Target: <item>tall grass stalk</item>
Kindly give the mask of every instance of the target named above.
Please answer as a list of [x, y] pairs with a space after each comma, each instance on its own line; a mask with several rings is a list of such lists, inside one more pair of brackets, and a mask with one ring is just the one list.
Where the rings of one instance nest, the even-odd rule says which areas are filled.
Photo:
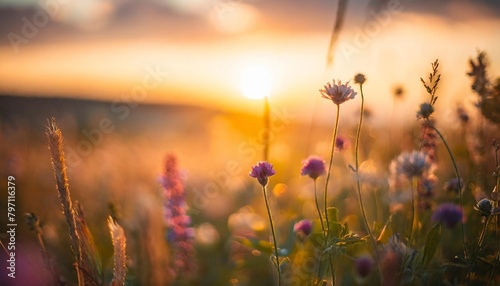
[[78, 285], [102, 285], [101, 270], [101, 263], [91, 234], [86, 224], [82, 208], [77, 201], [74, 205], [71, 198], [67, 175], [65, 157], [63, 149], [63, 138], [61, 130], [58, 128], [56, 120], [52, 118], [47, 127], [46, 133], [49, 141], [49, 147], [56, 185], [57, 190], [61, 201], [63, 213], [69, 228], [69, 234], [71, 242], [71, 246], [75, 257], [75, 266], [77, 273], [78, 281]]
[[108, 222], [108, 226], [112, 240], [114, 255], [113, 257], [114, 265], [113, 279], [111, 283], [111, 286], [125, 285], [126, 269], [126, 238], [124, 234], [123, 228], [117, 223], [109, 215]]

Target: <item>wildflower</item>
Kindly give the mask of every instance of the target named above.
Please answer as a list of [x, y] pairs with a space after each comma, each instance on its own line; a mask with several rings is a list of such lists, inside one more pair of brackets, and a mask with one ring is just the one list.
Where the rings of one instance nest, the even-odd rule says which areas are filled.
[[339, 105], [350, 99], [354, 99], [357, 94], [349, 85], [349, 81], [343, 85], [339, 79], [336, 85], [333, 79], [332, 81], [333, 85], [331, 85], [329, 81], [324, 87], [324, 89], [320, 90], [322, 97], [328, 99], [332, 100], [334, 104]]
[[435, 124], [434, 120], [426, 120], [422, 122], [421, 127], [421, 139], [422, 137], [421, 149], [428, 157], [431, 162], [437, 161], [437, 134], [434, 128]]
[[452, 178], [444, 184], [444, 189], [445, 191], [458, 193], [462, 190], [460, 189], [463, 185], [463, 181], [464, 180], [460, 179], [460, 185], [458, 178]]
[[339, 135], [336, 139], [336, 148], [340, 151], [342, 151], [348, 148], [349, 144], [349, 142], [346, 137], [340, 136]]
[[422, 103], [420, 106], [419, 110], [417, 113], [417, 118], [421, 118], [428, 119], [430, 116], [434, 111], [434, 107], [429, 103]]
[[453, 228], [456, 224], [462, 220], [463, 214], [461, 209], [458, 205], [451, 203], [444, 203], [440, 205], [434, 212], [432, 216], [432, 220], [436, 222], [442, 223], [445, 227], [449, 228]]
[[362, 85], [366, 80], [366, 78], [364, 74], [359, 73], [357, 74], [356, 74], [354, 78], [354, 82], [357, 84], [361, 84]]
[[249, 172], [249, 176], [250, 176], [257, 179], [260, 184], [264, 187], [267, 185], [268, 181], [268, 177], [272, 176], [276, 174], [276, 171], [274, 170], [272, 165], [266, 161], [261, 161], [256, 164], [256, 165], [251, 168], [253, 169]]
[[358, 275], [364, 278], [365, 277], [369, 275], [372, 269], [374, 261], [373, 260], [370, 256], [365, 255], [360, 257], [356, 259], [355, 264], [356, 271]]
[[279, 254], [277, 239], [271, 212], [268, 201], [267, 194], [266, 186], [268, 182], [268, 177], [273, 176], [276, 172], [271, 164], [266, 161], [261, 161], [256, 164], [249, 173], [250, 177], [256, 178], [263, 188], [263, 194], [267, 212], [268, 214], [269, 221], [272, 237], [276, 266], [278, 274], [278, 285], [282, 286], [281, 285], [281, 272]]
[[486, 198], [480, 200], [474, 208], [478, 211], [480, 212], [481, 216], [487, 217], [491, 215], [493, 210], [493, 206], [492, 201]]
[[303, 165], [301, 171], [301, 175], [303, 176], [307, 175], [313, 179], [317, 179], [319, 176], [324, 174], [325, 172], [325, 166], [324, 162], [320, 157], [316, 156], [310, 156], [305, 160], [303, 161]]
[[404, 261], [404, 256], [407, 251], [407, 247], [399, 239], [399, 235], [395, 234], [390, 237], [388, 242], [382, 246], [382, 248], [380, 260], [380, 264], [382, 275], [384, 278], [384, 285], [398, 285], [401, 278], [399, 274]]
[[311, 221], [307, 219], [304, 219], [294, 224], [293, 230], [297, 235], [304, 236], [308, 236], [312, 231], [312, 223]]
[[177, 158], [170, 154], [166, 157], [164, 174], [162, 180], [162, 185], [164, 188], [164, 215], [167, 228], [167, 240], [171, 243], [173, 251], [173, 264], [172, 273], [182, 273], [188, 275], [194, 268], [193, 256], [194, 258], [194, 230], [190, 227], [191, 223], [191, 219], [187, 214], [187, 208], [185, 200], [184, 184], [181, 179], [177, 163]]
[[427, 175], [421, 179], [417, 188], [418, 194], [418, 205], [420, 209], [424, 209], [426, 210], [431, 208], [432, 204], [432, 199], [434, 195], [434, 189], [437, 183], [437, 179], [435, 175], [431, 174]]
[[429, 171], [431, 165], [426, 154], [420, 151], [414, 151], [411, 153], [403, 152], [398, 158], [391, 163], [392, 172], [398, 175], [403, 175], [409, 179], [416, 177], [421, 177], [425, 173]]

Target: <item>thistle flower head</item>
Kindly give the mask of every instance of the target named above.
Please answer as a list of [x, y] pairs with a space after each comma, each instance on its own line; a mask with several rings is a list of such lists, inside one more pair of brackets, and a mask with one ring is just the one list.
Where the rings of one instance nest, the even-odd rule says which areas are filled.
[[266, 161], [261, 161], [256, 164], [256, 165], [251, 168], [253, 169], [249, 172], [249, 176], [250, 176], [257, 179], [260, 184], [264, 187], [267, 185], [268, 181], [268, 177], [272, 176], [276, 174], [276, 172], [273, 168], [272, 164], [271, 164]]
[[434, 107], [429, 103], [422, 103], [420, 106], [419, 110], [417, 113], [417, 118], [419, 118], [428, 119], [434, 111]]
[[432, 215], [432, 220], [436, 222], [442, 223], [445, 227], [449, 228], [453, 228], [456, 224], [462, 220], [463, 214], [461, 209], [458, 205], [451, 203], [444, 203], [439, 205]]
[[366, 78], [364, 74], [363, 74], [360, 73], [356, 74], [354, 78], [354, 82], [357, 84], [361, 84], [362, 86], [366, 80]]
[[334, 104], [339, 105], [346, 101], [350, 99], [354, 99], [357, 94], [349, 85], [349, 81], [344, 84], [343, 85], [339, 79], [336, 85], [334, 80], [332, 80], [333, 85], [329, 82], [323, 87], [325, 88], [320, 90], [322, 97], [328, 99], [332, 100]]
[[294, 224], [293, 230], [297, 235], [304, 236], [308, 236], [312, 231], [312, 223], [311, 221], [307, 219], [304, 219]]
[[481, 216], [487, 217], [491, 215], [493, 210], [493, 205], [491, 200], [486, 198], [480, 200], [474, 208], [478, 211], [480, 212]]
[[404, 152], [396, 159], [391, 163], [391, 171], [399, 175], [403, 175], [409, 179], [416, 177], [420, 177], [430, 169], [431, 165], [426, 154], [420, 151], [414, 151], [411, 153]]
[[307, 175], [313, 179], [315, 180], [316, 179], [321, 175], [325, 173], [325, 165], [323, 160], [318, 156], [310, 156], [305, 160], [304, 159], [303, 163], [301, 171], [301, 175], [303, 176]]

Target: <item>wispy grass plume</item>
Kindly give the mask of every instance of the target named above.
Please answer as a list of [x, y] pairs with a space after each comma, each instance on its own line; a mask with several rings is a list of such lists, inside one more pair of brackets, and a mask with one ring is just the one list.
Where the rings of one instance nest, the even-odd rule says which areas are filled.
[[71, 198], [68, 180], [66, 170], [66, 165], [63, 147], [63, 138], [61, 130], [58, 128], [56, 120], [53, 117], [49, 122], [46, 133], [49, 141], [49, 147], [56, 185], [65, 218], [68, 225], [71, 245], [75, 258], [75, 266], [78, 278], [78, 285], [102, 285], [101, 270], [101, 263], [93, 241], [92, 235], [86, 225], [82, 208], [77, 202], [75, 206]]
[[111, 286], [125, 285], [126, 271], [126, 238], [123, 229], [119, 224], [115, 222], [110, 215], [108, 218], [108, 228], [109, 228], [112, 240], [114, 253], [114, 266], [113, 279], [111, 283]]

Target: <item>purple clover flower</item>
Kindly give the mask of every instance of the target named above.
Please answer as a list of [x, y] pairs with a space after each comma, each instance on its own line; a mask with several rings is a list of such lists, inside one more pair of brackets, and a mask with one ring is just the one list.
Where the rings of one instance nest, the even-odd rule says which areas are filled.
[[307, 159], [303, 161], [303, 164], [301, 170], [301, 175], [303, 176], [307, 175], [313, 179], [317, 179], [319, 176], [324, 174], [326, 170], [325, 167], [324, 161], [318, 156], [311, 155]]
[[449, 228], [453, 228], [456, 224], [462, 220], [463, 214], [461, 209], [458, 205], [451, 203], [443, 203], [437, 207], [432, 216], [432, 220], [436, 222], [442, 223], [445, 227]]
[[268, 181], [268, 177], [272, 176], [276, 174], [276, 172], [273, 168], [272, 164], [271, 164], [266, 161], [261, 161], [256, 163], [256, 165], [251, 168], [253, 169], [249, 172], [249, 176], [257, 179], [260, 184], [264, 187], [267, 185]]
[[308, 236], [312, 231], [312, 223], [311, 221], [307, 219], [304, 219], [294, 224], [293, 231], [297, 234], [303, 236]]

